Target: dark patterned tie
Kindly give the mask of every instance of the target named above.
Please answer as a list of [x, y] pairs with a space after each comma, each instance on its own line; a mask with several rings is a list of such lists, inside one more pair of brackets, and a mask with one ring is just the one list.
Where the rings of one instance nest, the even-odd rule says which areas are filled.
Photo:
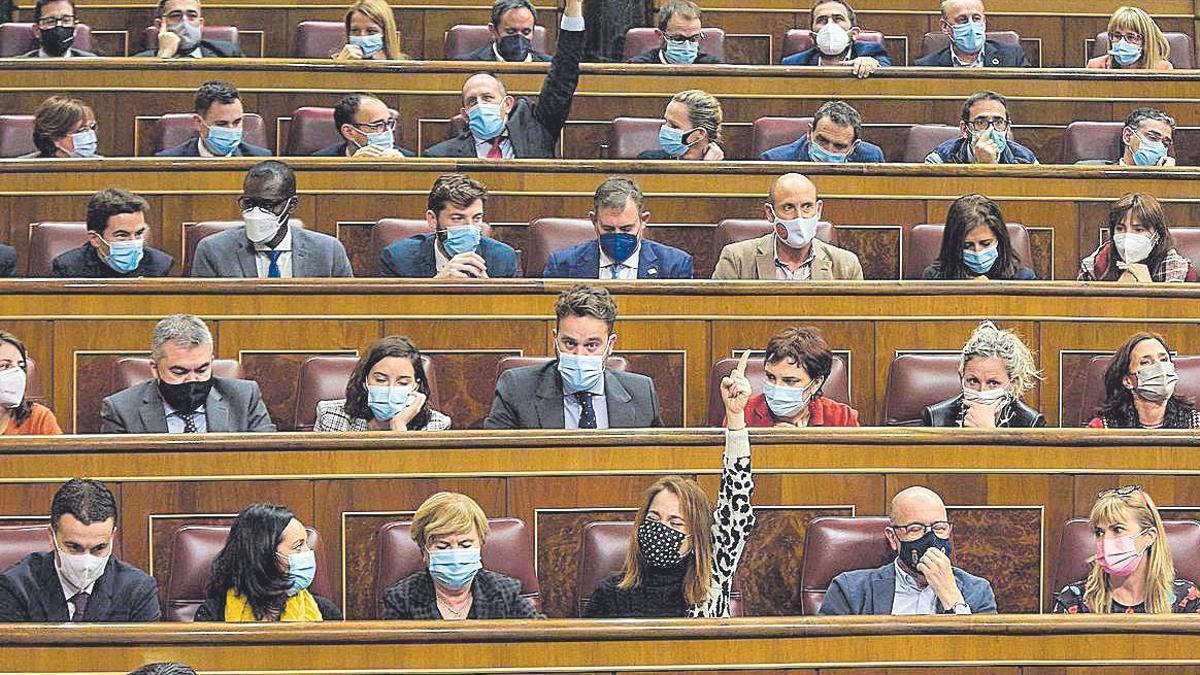
[[68, 601], [74, 606], [75, 610], [71, 620], [74, 622], [83, 622], [89, 597], [88, 592], [79, 592]]
[[180, 413], [179, 416], [183, 419], [184, 423], [183, 433], [198, 433], [198, 429], [195, 423], [195, 418], [197, 413]]
[[580, 429], [597, 429], [597, 420], [595, 411], [592, 400], [593, 393], [588, 392], [577, 392], [574, 395], [579, 404], [581, 409], [578, 427]]
[[280, 278], [282, 277], [280, 268], [278, 264], [279, 259], [282, 254], [282, 251], [274, 250], [267, 251], [269, 261], [268, 278]]

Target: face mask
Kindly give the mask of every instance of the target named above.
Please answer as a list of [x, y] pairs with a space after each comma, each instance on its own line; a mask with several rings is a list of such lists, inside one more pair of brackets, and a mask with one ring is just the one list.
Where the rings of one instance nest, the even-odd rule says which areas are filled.
[[998, 257], [998, 244], [979, 251], [975, 251], [964, 249], [962, 255], [964, 265], [973, 272], [980, 275], [986, 273], [991, 270]]
[[532, 44], [529, 38], [521, 34], [513, 34], [504, 37], [497, 41], [496, 46], [497, 51], [503, 60], [509, 62], [524, 62], [532, 50]]
[[394, 129], [387, 129], [377, 132], [373, 132], [365, 134], [368, 146], [374, 146], [386, 149], [391, 149], [395, 147], [394, 133]]
[[640, 240], [638, 236], [630, 233], [614, 232], [599, 235], [599, 246], [609, 258], [618, 263], [624, 263], [637, 249]]
[[816, 38], [816, 43], [821, 53], [827, 56], [835, 56], [843, 54], [850, 45], [850, 38], [848, 32], [840, 26], [834, 23], [828, 23], [818, 31]]
[[136, 270], [143, 258], [144, 252], [144, 240], [137, 240], [110, 242], [104, 241], [109, 250], [105, 261], [111, 268], [120, 273], [127, 274]]
[[160, 379], [158, 383], [158, 388], [164, 400], [173, 410], [183, 413], [192, 413], [204, 404], [213, 385], [212, 378], [205, 380], [170, 384]]
[[384, 49], [384, 39], [382, 33], [379, 34], [370, 34], [362, 36], [349, 36], [349, 43], [360, 48], [364, 58], [369, 58]]
[[693, 64], [698, 56], [699, 50], [699, 43], [690, 41], [678, 42], [671, 40], [667, 40], [663, 52], [666, 62], [670, 64], [681, 65], [686, 65]]
[[63, 56], [70, 48], [73, 43], [75, 32], [75, 27], [57, 26], [55, 28], [49, 29], [42, 29], [39, 44], [44, 51], [51, 56], [58, 57]]
[[[103, 574], [108, 562], [111, 552], [100, 558], [87, 553], [81, 554], [67, 554], [59, 549], [56, 537], [52, 535], [56, 552], [58, 570], [62, 577], [77, 591], [83, 591], [97, 581]], [[111, 551], [111, 546], [106, 550]]]
[[467, 225], [448, 228], [444, 230], [443, 245], [446, 251], [451, 257], [464, 253], [476, 252], [482, 239], [481, 229], [473, 225]]
[[979, 52], [985, 44], [985, 23], [972, 21], [964, 24], [952, 24], [951, 29], [951, 40], [960, 53], [973, 54]]
[[467, 112], [471, 133], [477, 140], [490, 140], [498, 136], [503, 132], [505, 124], [503, 118], [501, 105], [481, 102]]
[[1134, 45], [1122, 39], [1112, 44], [1108, 52], [1120, 66], [1126, 66], [1132, 65], [1140, 59], [1142, 54], [1142, 47]]
[[27, 375], [24, 369], [15, 366], [0, 372], [0, 407], [11, 409], [19, 406], [23, 401], [27, 384]]
[[1143, 367], [1136, 372], [1137, 385], [1134, 390], [1137, 395], [1147, 401], [1155, 403], [1161, 403], [1168, 400], [1174, 393], [1179, 378], [1173, 362], [1157, 362]]
[[811, 161], [822, 163], [846, 163], [850, 152], [839, 154], [831, 153], [820, 146], [810, 134], [809, 141], [809, 157]]
[[202, 31], [200, 26], [192, 23], [185, 19], [180, 21], [174, 26], [168, 29], [179, 36], [181, 40], [176, 52], [177, 55], [185, 55], [189, 54], [199, 46], [202, 38]]
[[997, 388], [980, 391], [964, 388], [963, 393], [964, 400], [989, 406], [1001, 405], [1009, 400], [1009, 392], [1003, 388]]
[[1138, 552], [1135, 539], [1150, 530], [1146, 529], [1137, 535], [1118, 537], [1106, 537], [1096, 540], [1096, 554], [1095, 561], [1107, 574], [1118, 577], [1127, 577], [1138, 569], [1148, 545]]
[[998, 155], [1002, 155], [1006, 149], [1008, 144], [1007, 136], [992, 129], [981, 132], [972, 132], [971, 137], [972, 145], [978, 140], [980, 136], [987, 135], [996, 147]]
[[389, 421], [399, 412], [407, 407], [412, 393], [416, 390], [414, 385], [393, 387], [381, 386], [368, 386], [368, 405], [375, 418], [380, 421]]
[[[775, 233], [778, 239], [782, 241], [791, 248], [800, 249], [809, 244], [815, 237], [820, 216], [819, 210], [817, 215], [809, 218], [801, 217], [789, 220], [784, 220], [775, 215]], [[786, 231], [786, 236], [780, 235], [780, 227]]]
[[1123, 261], [1127, 263], [1140, 263], [1146, 259], [1152, 251], [1156, 242], [1152, 238], [1142, 234], [1129, 232], [1130, 233], [1117, 233], [1112, 237], [1114, 246]]
[[1136, 166], [1158, 166], [1160, 162], [1167, 154], [1167, 150], [1166, 145], [1160, 142], [1148, 140], [1135, 133], [1140, 142], [1138, 149], [1133, 152], [1133, 158]]
[[683, 560], [683, 556], [680, 551], [680, 547], [686, 539], [686, 535], [668, 526], [661, 522], [644, 519], [638, 530], [637, 539], [639, 554], [647, 566], [654, 569], [669, 569], [677, 567]]
[[316, 568], [315, 551], [310, 550], [285, 556], [288, 563], [287, 576], [291, 584], [287, 592], [288, 596], [293, 596], [306, 589], [310, 586], [315, 576]]
[[206, 138], [206, 144], [213, 154], [220, 156], [229, 156], [237, 149], [243, 138], [243, 129], [214, 126], [208, 127]]
[[660, 129], [659, 136], [660, 147], [672, 158], [678, 158], [684, 155], [688, 150], [692, 143], [684, 143], [683, 139], [686, 134], [681, 130], [674, 129], [664, 124]]
[[242, 216], [245, 226], [246, 236], [252, 243], [261, 244], [269, 241], [275, 237], [284, 225], [282, 218], [271, 211], [259, 207], [256, 207], [243, 211]]
[[793, 387], [777, 385], [764, 381], [763, 386], [763, 393], [770, 410], [776, 417], [787, 418], [793, 417], [802, 411], [808, 404], [812, 397], [808, 393], [810, 387]]
[[558, 357], [557, 368], [563, 381], [564, 389], [567, 394], [589, 391], [596, 389], [603, 377], [606, 356], [602, 354], [594, 355], [577, 355], [560, 353]]
[[89, 158], [95, 156], [98, 148], [98, 139], [95, 131], [91, 129], [86, 129], [71, 135], [74, 148], [71, 156], [82, 158]]
[[480, 548], [454, 548], [443, 550], [434, 550], [429, 552], [429, 571], [435, 582], [451, 590], [461, 590], [471, 583], [482, 566]]
[[938, 537], [931, 529], [921, 538], [910, 542], [900, 541], [898, 558], [912, 570], [916, 571], [917, 565], [928, 549], [932, 548], [938, 548], [949, 558], [951, 554], [952, 546], [950, 540]]

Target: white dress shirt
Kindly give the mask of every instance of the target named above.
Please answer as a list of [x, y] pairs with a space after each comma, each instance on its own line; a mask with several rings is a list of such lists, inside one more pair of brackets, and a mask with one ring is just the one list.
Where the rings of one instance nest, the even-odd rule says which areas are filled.
[[[185, 425], [185, 421], [182, 415], [168, 404], [164, 402], [164, 412], [166, 419], [169, 434], [179, 434], [184, 433]], [[205, 408], [202, 404], [193, 414], [193, 421], [198, 433], [207, 433], [207, 421]]]
[[[282, 278], [293, 278], [292, 257], [292, 234], [289, 226], [282, 241], [276, 246], [274, 250], [281, 252], [277, 262]], [[271, 249], [264, 244], [254, 244], [257, 254], [255, 259], [258, 278], [268, 278], [270, 263], [270, 257], [268, 253]]]
[[896, 575], [892, 615], [931, 615], [937, 613], [936, 606], [938, 599], [933, 587], [927, 584], [922, 588], [914, 577], [908, 573], [897, 559], [894, 563]]
[[[600, 247], [598, 280], [636, 280], [638, 276], [640, 249], [640, 242], [631, 256], [622, 263], [616, 263]], [[617, 275], [613, 277], [612, 270], [615, 265], [618, 269]]]
[[55, 56], [50, 54], [46, 52], [44, 48], [39, 47], [38, 58], [69, 58], [73, 57], [70, 47], [63, 54], [59, 56]]
[[[604, 389], [604, 380], [602, 376], [597, 384], [590, 390], [592, 394], [591, 401], [596, 417], [596, 429], [609, 429], [607, 405]], [[565, 429], [579, 429], [579, 424], [582, 407], [575, 395], [564, 391], [564, 409]]]
[[81, 591], [75, 589], [75, 587], [62, 576], [61, 571], [58, 571], [56, 565], [56, 571], [66, 601], [69, 619], [73, 620], [76, 609], [74, 604], [70, 601], [77, 593], [82, 592], [87, 593], [90, 601], [96, 581], [91, 584]]

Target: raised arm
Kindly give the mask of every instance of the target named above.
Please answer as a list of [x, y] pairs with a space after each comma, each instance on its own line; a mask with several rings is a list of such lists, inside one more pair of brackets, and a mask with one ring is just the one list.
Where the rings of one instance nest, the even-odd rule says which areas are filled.
[[560, 28], [557, 48], [533, 111], [534, 117], [542, 127], [553, 133], [558, 133], [566, 123], [580, 76], [580, 63], [585, 42], [582, 0], [567, 0]]

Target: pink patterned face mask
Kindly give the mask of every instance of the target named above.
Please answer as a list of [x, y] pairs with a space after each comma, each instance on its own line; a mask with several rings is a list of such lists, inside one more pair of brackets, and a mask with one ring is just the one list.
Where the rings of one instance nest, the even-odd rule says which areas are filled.
[[1127, 577], [1138, 569], [1148, 545], [1138, 552], [1135, 539], [1150, 530], [1146, 529], [1136, 535], [1119, 537], [1107, 537], [1096, 540], [1096, 553], [1095, 560], [1106, 573], [1118, 577]]

